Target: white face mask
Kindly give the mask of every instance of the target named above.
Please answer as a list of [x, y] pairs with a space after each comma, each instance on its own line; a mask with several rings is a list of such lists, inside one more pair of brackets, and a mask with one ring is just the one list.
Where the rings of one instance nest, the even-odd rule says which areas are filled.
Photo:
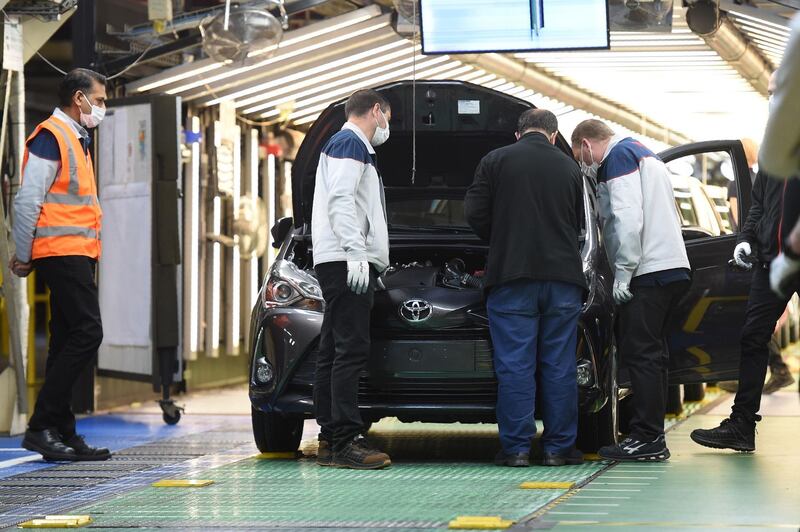
[[593, 179], [597, 177], [597, 173], [600, 165], [600, 163], [594, 160], [594, 159], [590, 144], [588, 149], [592, 163], [590, 164], [586, 164], [583, 159], [583, 154], [585, 145], [582, 142], [581, 147], [581, 157], [580, 164], [581, 170], [584, 175]]
[[104, 118], [106, 112], [106, 108], [93, 105], [86, 96], [82, 94], [83, 97], [90, 106], [91, 110], [90, 114], [85, 114], [80, 108], [80, 121], [83, 126], [89, 128], [94, 128], [98, 126]]
[[390, 133], [389, 125], [385, 115], [382, 111], [379, 110], [386, 126], [382, 127], [376, 117], [376, 130], [371, 140], [371, 144], [376, 147], [381, 145], [389, 139]]
[[775, 101], [774, 97], [771, 93], [768, 98], [768, 110], [771, 115], [774, 111], [775, 105]]

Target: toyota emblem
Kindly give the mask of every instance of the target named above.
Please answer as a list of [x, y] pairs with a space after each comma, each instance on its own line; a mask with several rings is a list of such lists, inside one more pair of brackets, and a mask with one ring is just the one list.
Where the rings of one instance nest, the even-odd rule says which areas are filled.
[[400, 308], [399, 311], [401, 318], [410, 323], [419, 323], [427, 321], [432, 316], [432, 306], [426, 301], [419, 299], [411, 299], [403, 303]]

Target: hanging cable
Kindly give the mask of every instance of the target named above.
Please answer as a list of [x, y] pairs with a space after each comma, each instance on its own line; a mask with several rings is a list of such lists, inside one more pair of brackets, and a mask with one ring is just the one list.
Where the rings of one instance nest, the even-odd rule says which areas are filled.
[[413, 33], [412, 42], [412, 111], [412, 159], [411, 178], [412, 186], [415, 185], [417, 148], [416, 143], [416, 122], [417, 118], [416, 101], [416, 81], [417, 77], [416, 70], [417, 60], [416, 45], [418, 33], [417, 12], [417, 0], [412, 0], [413, 9], [412, 12]]
[[[137, 65], [143, 60], [145, 56], [160, 39], [156, 36], [134, 62], [129, 65], [121, 71], [106, 77], [108, 80], [112, 80], [124, 74]], [[40, 59], [57, 72], [62, 75], [67, 75], [67, 72], [55, 65], [37, 50], [35, 53]], [[0, 10], [6, 19], [10, 18], [5, 9], [0, 8]], [[22, 35], [23, 42], [30, 48], [34, 48]], [[175, 32], [173, 27], [173, 34], [177, 36]], [[173, 26], [171, 22], [169, 26]]]

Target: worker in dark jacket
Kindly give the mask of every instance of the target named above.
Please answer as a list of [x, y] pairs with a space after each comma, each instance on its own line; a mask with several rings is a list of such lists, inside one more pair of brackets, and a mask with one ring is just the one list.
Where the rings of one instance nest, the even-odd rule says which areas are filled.
[[[728, 448], [740, 451], [755, 451], [755, 425], [761, 418], [758, 414], [769, 358], [768, 343], [778, 320], [783, 313], [792, 294], [777, 295], [770, 289], [770, 262], [780, 253], [783, 244], [780, 236], [782, 221], [783, 198], [786, 187], [786, 181], [773, 179], [759, 171], [752, 189], [752, 204], [734, 252], [734, 260], [740, 267], [753, 270], [752, 279], [741, 340], [741, 353], [738, 389], [730, 418], [723, 421], [719, 427], [712, 429], [698, 429], [692, 432], [691, 437], [696, 443], [713, 448]], [[792, 384], [794, 380], [785, 364], [772, 367], [770, 386], [777, 389]]]
[[486, 276], [487, 304], [498, 385], [497, 413], [502, 449], [496, 460], [497, 465], [528, 466], [531, 441], [535, 433], [534, 411], [537, 381], [545, 429], [542, 438], [545, 465], [579, 464], [584, 458], [575, 448], [578, 414], [575, 356], [577, 322], [586, 285], [579, 248], [579, 238], [584, 219], [583, 204], [583, 179], [576, 162], [554, 146], [558, 126], [555, 114], [544, 110], [527, 110], [519, 119], [516, 143], [491, 152], [480, 162], [472, 185], [467, 192], [465, 209], [468, 222], [479, 236], [490, 243]]

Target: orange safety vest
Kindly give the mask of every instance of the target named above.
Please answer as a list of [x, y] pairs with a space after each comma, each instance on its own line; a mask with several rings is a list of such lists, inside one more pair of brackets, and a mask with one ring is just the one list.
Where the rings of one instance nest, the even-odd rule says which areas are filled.
[[57, 141], [60, 153], [60, 168], [55, 180], [44, 198], [34, 237], [32, 251], [32, 260], [56, 256], [86, 256], [98, 260], [101, 254], [101, 226], [102, 212], [97, 195], [97, 187], [91, 158], [85, 153], [78, 137], [66, 123], [52, 115], [37, 127], [28, 139], [23, 160], [23, 177], [29, 155], [27, 144], [44, 128], [53, 134]]

